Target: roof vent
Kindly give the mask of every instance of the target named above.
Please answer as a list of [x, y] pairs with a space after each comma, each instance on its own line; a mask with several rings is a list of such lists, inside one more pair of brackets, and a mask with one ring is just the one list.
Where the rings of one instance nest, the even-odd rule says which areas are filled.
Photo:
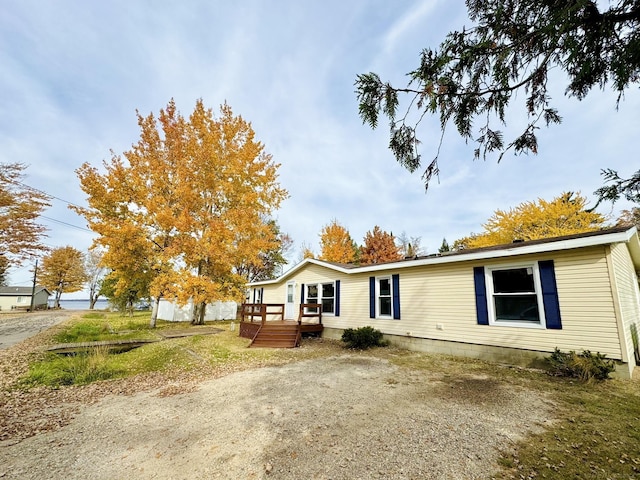
[[514, 239], [512, 243], [521, 243], [525, 241], [522, 239]]

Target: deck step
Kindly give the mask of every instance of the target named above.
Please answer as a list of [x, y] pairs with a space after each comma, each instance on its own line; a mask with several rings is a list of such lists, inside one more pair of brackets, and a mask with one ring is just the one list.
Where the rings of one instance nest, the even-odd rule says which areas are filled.
[[263, 325], [259, 332], [249, 347], [276, 348], [293, 348], [298, 345], [299, 329], [299, 325]]

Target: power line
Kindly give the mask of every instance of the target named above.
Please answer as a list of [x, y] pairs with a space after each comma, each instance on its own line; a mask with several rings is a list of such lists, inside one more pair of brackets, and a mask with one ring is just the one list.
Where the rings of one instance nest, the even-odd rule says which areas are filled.
[[14, 181], [13, 183], [20, 185], [24, 187], [40, 193], [47, 196], [48, 197], [61, 201], [71, 206], [78, 208], [84, 208], [74, 203], [50, 194], [44, 191], [26, 184], [22, 182], [18, 181]]
[[39, 216], [43, 218], [54, 222], [60, 224], [75, 228], [81, 230], [89, 232], [94, 233], [93, 231], [86, 228], [75, 225], [59, 220], [47, 216], [41, 215]]
[[[78, 208], [82, 208], [74, 203], [50, 194], [40, 189], [31, 186], [19, 181], [14, 181], [13, 183], [20, 185], [24, 187], [40, 193], [49, 197], [63, 202], [71, 206]], [[64, 225], [81, 230], [89, 232], [94, 233], [94, 232], [86, 228], [75, 225], [59, 220], [44, 215], [40, 215], [40, 217], [56, 223]]]

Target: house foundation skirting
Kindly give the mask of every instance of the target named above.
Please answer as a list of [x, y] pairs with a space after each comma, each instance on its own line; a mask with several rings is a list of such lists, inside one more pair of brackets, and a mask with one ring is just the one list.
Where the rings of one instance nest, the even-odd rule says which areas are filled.
[[[472, 358], [498, 363], [528, 367], [542, 367], [544, 358], [550, 355], [550, 352], [517, 349], [513, 348], [482, 345], [414, 337], [384, 334], [384, 338], [388, 340], [394, 346], [414, 351]], [[634, 367], [626, 363], [617, 362], [616, 370], [611, 376], [618, 378], [627, 379], [631, 378]], [[322, 337], [340, 340], [343, 330], [325, 326]]]

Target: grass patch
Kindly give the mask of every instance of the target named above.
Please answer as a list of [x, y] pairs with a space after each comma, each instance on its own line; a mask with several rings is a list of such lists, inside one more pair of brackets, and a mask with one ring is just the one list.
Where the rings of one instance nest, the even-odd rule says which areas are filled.
[[[182, 371], [196, 371], [209, 372], [215, 370], [232, 371], [270, 365], [279, 365], [295, 361], [327, 355], [327, 350], [336, 353], [340, 350], [337, 342], [324, 342], [317, 340], [306, 340], [299, 349], [247, 349], [249, 340], [239, 337], [237, 330], [230, 331], [231, 322], [209, 322], [223, 332], [211, 335], [199, 335], [168, 339], [120, 353], [109, 352], [107, 348], [98, 348], [95, 353], [91, 352], [65, 356], [46, 354], [31, 362], [28, 373], [19, 382], [24, 387], [43, 385], [58, 387], [65, 385], [83, 385], [95, 381], [125, 377], [152, 372], [167, 372], [172, 375]], [[140, 339], [151, 337], [157, 338], [155, 331], [159, 329], [177, 329], [181, 330], [198, 329], [187, 324], [178, 324], [171, 322], [159, 322], [156, 330], [148, 328], [149, 312], [130, 318], [108, 313], [103, 319], [81, 317], [69, 321], [51, 338], [51, 343], [72, 343], [133, 338]], [[305, 342], [314, 342], [324, 348], [304, 348]]]
[[[66, 323], [62, 329], [52, 337], [52, 342], [57, 343], [75, 343], [110, 340], [137, 339], [148, 339], [156, 337], [154, 330], [149, 327], [150, 312], [138, 312], [132, 317], [124, 317], [116, 312], [92, 312], [83, 315], [79, 318], [75, 318]], [[166, 328], [166, 322], [162, 322], [159, 328]]]
[[616, 380], [594, 385], [588, 385], [564, 380], [554, 384], [560, 409], [559, 422], [541, 434], [532, 436], [517, 445], [515, 453], [503, 456], [502, 464], [507, 468], [501, 478], [533, 478], [564, 479], [568, 478], [595, 479], [609, 478], [616, 479], [640, 478], [640, 384], [636, 381], [624, 381]]
[[31, 365], [27, 374], [21, 381], [22, 385], [26, 386], [45, 385], [53, 387], [58, 387], [66, 385], [82, 385], [101, 380], [105, 380], [120, 377], [126, 373], [123, 369], [118, 368], [109, 361], [111, 356], [106, 349], [97, 348], [89, 352], [66, 356], [60, 356], [53, 354], [47, 354], [45, 358]]

